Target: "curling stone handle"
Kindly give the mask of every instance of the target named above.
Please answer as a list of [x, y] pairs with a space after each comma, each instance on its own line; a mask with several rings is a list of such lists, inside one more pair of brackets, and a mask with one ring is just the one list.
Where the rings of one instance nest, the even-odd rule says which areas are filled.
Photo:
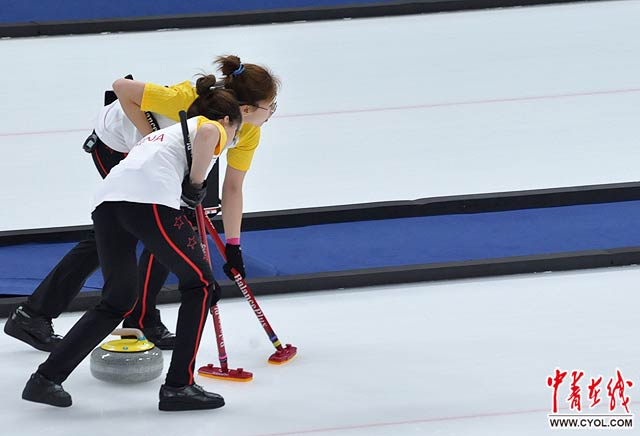
[[134, 336], [139, 340], [145, 337], [144, 333], [141, 330], [133, 328], [116, 328], [111, 334], [111, 335], [118, 336]]

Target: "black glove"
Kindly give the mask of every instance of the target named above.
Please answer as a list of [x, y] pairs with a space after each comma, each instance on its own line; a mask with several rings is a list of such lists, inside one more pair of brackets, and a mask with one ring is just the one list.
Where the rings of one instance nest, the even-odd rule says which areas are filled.
[[246, 275], [245, 269], [242, 257], [242, 253], [240, 245], [235, 245], [227, 243], [225, 249], [225, 253], [227, 261], [223, 266], [223, 269], [226, 275], [233, 281], [235, 281], [234, 276], [231, 270], [233, 267], [244, 279]]
[[205, 180], [201, 187], [197, 187], [191, 184], [188, 174], [184, 179], [182, 185], [182, 193], [181, 198], [184, 203], [190, 208], [194, 209], [200, 204], [201, 204], [206, 195], [207, 191], [207, 185]]

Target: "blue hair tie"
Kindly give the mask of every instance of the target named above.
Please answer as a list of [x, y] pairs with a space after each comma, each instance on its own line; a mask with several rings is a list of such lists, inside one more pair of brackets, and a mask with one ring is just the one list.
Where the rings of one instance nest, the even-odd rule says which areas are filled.
[[241, 63], [239, 67], [234, 71], [232, 72], [232, 76], [236, 77], [243, 73], [245, 69], [244, 65]]

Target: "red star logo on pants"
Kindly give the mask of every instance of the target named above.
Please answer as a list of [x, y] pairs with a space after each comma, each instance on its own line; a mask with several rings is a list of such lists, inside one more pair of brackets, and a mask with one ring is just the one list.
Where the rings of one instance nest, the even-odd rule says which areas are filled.
[[189, 236], [187, 245], [190, 249], [194, 250], [196, 245], [197, 247], [198, 242], [195, 236], [191, 236], [193, 237], [190, 237]]
[[178, 216], [180, 217], [176, 217], [175, 222], [173, 226], [178, 228], [179, 230], [185, 224], [183, 218], [183, 216]]

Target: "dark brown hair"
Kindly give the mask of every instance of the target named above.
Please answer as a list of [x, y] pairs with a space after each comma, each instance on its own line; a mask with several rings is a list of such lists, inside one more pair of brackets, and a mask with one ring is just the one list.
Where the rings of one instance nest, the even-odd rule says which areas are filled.
[[203, 75], [197, 79], [196, 86], [196, 91], [198, 96], [188, 109], [187, 116], [190, 117], [201, 115], [211, 120], [219, 120], [228, 115], [232, 124], [238, 124], [242, 123], [242, 117], [237, 99], [232, 91], [215, 86], [217, 78], [213, 75]]
[[231, 55], [217, 57], [214, 63], [218, 65], [218, 69], [224, 76], [223, 80], [225, 89], [234, 90], [237, 100], [242, 104], [258, 105], [256, 104], [261, 101], [270, 101], [274, 100], [278, 92], [280, 85], [279, 80], [265, 67], [253, 64], [243, 64], [238, 56]]

